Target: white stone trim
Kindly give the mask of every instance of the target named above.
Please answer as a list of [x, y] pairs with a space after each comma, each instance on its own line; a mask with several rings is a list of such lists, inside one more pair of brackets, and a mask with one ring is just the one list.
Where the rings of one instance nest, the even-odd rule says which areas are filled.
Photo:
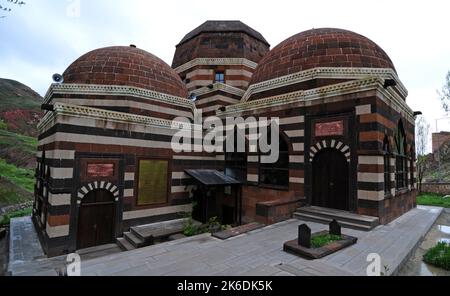
[[200, 109], [202, 105], [213, 102], [218, 101], [230, 104], [236, 104], [240, 102], [238, 99], [235, 99], [221, 95], [214, 95], [212, 96], [200, 99], [198, 99], [195, 103], [197, 108]]
[[135, 173], [133, 172], [125, 172], [124, 179], [126, 181], [134, 181], [135, 179]]
[[382, 156], [358, 156], [358, 160], [359, 164], [376, 165], [384, 165], [384, 157]]
[[47, 222], [46, 227], [46, 232], [50, 239], [51, 238], [62, 237], [70, 235], [69, 234], [69, 225], [54, 226], [50, 226]]
[[[73, 150], [47, 150], [46, 149], [45, 154], [46, 159], [60, 159], [71, 160], [75, 159], [75, 151]], [[43, 152], [38, 150], [36, 156], [40, 158], [42, 157]]]
[[[310, 147], [309, 162], [310, 160], [311, 164], [316, 154], [320, 151], [328, 147], [328, 148], [332, 148], [340, 151], [343, 153], [347, 160], [347, 162], [350, 162], [351, 158], [351, 154], [349, 146], [346, 145], [340, 141], [335, 139], [327, 139], [329, 140], [325, 140], [321, 141]], [[333, 145], [336, 144], [336, 146]]]
[[195, 94], [197, 96], [205, 95], [206, 94], [220, 90], [221, 91], [235, 95], [241, 97], [245, 94], [245, 91], [241, 89], [222, 83], [218, 82], [214, 83], [213, 83], [211, 89], [207, 86], [194, 90], [191, 93]]
[[304, 163], [304, 156], [302, 155], [290, 155], [289, 158], [289, 162], [292, 163]]
[[372, 114], [371, 113], [371, 105], [369, 104], [365, 104], [367, 105], [360, 105], [355, 107], [356, 115]]
[[[124, 189], [124, 197], [134, 197], [134, 189]], [[116, 194], [118, 194], [118, 191], [116, 191]]]
[[289, 138], [298, 137], [304, 137], [304, 130], [302, 129], [298, 130], [285, 130], [284, 132]]
[[50, 167], [50, 175], [52, 178], [61, 179], [71, 179], [73, 176], [73, 168], [60, 168]]
[[174, 69], [177, 73], [180, 73], [185, 71], [193, 67], [201, 65], [213, 66], [218, 65], [243, 65], [250, 68], [255, 69], [257, 65], [257, 63], [256, 63], [244, 58], [196, 58], [182, 65], [181, 65]]
[[44, 98], [44, 103], [48, 103], [51, 97], [55, 94], [69, 94], [92, 95], [104, 95], [127, 96], [132, 96], [156, 101], [192, 109], [194, 106], [193, 102], [187, 99], [158, 92], [136, 87], [115, 85], [80, 84], [76, 84], [64, 83], [62, 84], [52, 83]]
[[304, 143], [293, 143], [292, 145], [294, 153], [295, 152], [303, 152], [304, 150]]
[[[96, 182], [92, 182], [82, 187], [78, 190], [77, 199], [78, 197], [77, 203], [81, 205], [81, 200], [91, 191], [95, 190], [96, 189], [103, 189], [111, 192], [114, 196], [118, 196], [119, 192], [118, 187], [113, 184], [109, 182], [103, 181], [102, 180], [99, 184], [97, 180]], [[97, 184], [97, 187], [95, 187], [95, 184]]]
[[414, 122], [413, 110], [406, 104], [403, 98], [390, 88], [384, 90], [384, 80], [378, 77], [369, 78], [344, 82], [303, 91], [297, 91], [285, 94], [249, 101], [241, 100], [241, 103], [226, 107], [224, 112], [223, 110], [216, 113], [221, 116], [232, 116], [243, 112], [256, 110], [263, 108], [269, 108], [281, 106], [288, 104], [296, 103], [298, 107], [309, 106], [334, 102], [338, 102], [334, 97], [341, 95], [353, 94], [357, 92], [362, 92], [372, 90], [378, 92], [378, 97], [398, 112], [399, 112], [410, 122]]
[[379, 183], [384, 182], [384, 173], [372, 173], [362, 172], [358, 172], [357, 178], [358, 182], [362, 182]]
[[184, 205], [172, 206], [155, 208], [142, 210], [132, 211], [123, 212], [123, 220], [127, 220], [156, 216], [175, 213], [184, 212], [191, 212], [192, 210], [192, 205], [190, 204], [186, 204], [188, 205]]
[[70, 205], [71, 203], [71, 194], [55, 194], [49, 193], [48, 197], [48, 201], [50, 205], [55, 206], [59, 206]]
[[365, 68], [343, 67], [318, 67], [316, 68], [310, 69], [264, 81], [250, 86], [246, 92], [242, 99], [243, 102], [247, 101], [252, 94], [303, 82], [306, 81], [316, 79], [354, 79], [356, 80], [365, 79], [369, 77], [376, 77], [382, 79], [394, 79], [397, 83], [397, 87], [405, 98], [408, 94], [406, 89], [393, 69], [387, 68]]
[[[46, 126], [54, 124], [55, 119], [58, 115], [71, 116], [75, 118], [80, 118], [92, 120], [98, 119], [103, 120], [119, 122], [127, 124], [140, 124], [158, 127], [168, 129], [176, 130], [173, 121], [151, 117], [107, 110], [63, 103], [54, 103], [54, 112], [47, 112], [43, 118], [42, 118], [37, 127], [41, 131], [45, 130]], [[183, 128], [189, 129], [194, 125], [185, 123], [177, 122], [177, 128]]]
[[363, 200], [379, 201], [384, 200], [384, 199], [385, 196], [384, 191], [373, 191], [359, 190], [357, 191], [358, 199]]
[[302, 178], [290, 177], [289, 180], [290, 183], [303, 184], [304, 184], [304, 178]]
[[256, 174], [247, 174], [247, 181], [250, 182], [258, 182], [259, 180], [259, 176]]
[[184, 172], [172, 172], [172, 179], [190, 179], [191, 177], [187, 174]]

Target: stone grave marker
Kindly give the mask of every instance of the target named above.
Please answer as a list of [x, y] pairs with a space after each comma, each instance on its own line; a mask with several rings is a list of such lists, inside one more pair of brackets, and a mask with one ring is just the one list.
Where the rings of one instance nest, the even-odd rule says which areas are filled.
[[306, 248], [311, 248], [311, 229], [305, 224], [303, 224], [298, 227], [298, 244]]
[[340, 236], [341, 234], [341, 227], [338, 222], [334, 219], [333, 220], [329, 225], [329, 234], [333, 235], [337, 235]]

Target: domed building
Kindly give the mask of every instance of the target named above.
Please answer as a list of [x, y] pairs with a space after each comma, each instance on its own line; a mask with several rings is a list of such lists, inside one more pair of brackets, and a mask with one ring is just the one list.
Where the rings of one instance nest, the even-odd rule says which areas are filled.
[[172, 120], [177, 117], [185, 117], [192, 121], [194, 104], [188, 98], [188, 93], [184, 84], [172, 68], [154, 55], [133, 46], [117, 46], [97, 49], [82, 56], [70, 65], [63, 74], [64, 82], [52, 84], [45, 98], [46, 113], [39, 125], [40, 130], [37, 175], [33, 219], [41, 239], [43, 248], [49, 256], [58, 255], [76, 250], [114, 242], [133, 226], [162, 220], [179, 218], [192, 208], [187, 193], [179, 192], [178, 187], [170, 188], [171, 169], [176, 167], [171, 146], [172, 135], [177, 131], [172, 128]]
[[[312, 29], [292, 36], [270, 50], [270, 45], [260, 33], [239, 21], [207, 21], [186, 35], [177, 45], [171, 67], [155, 56], [134, 46], [120, 46], [97, 49], [82, 56], [70, 65], [63, 74], [64, 82], [52, 84], [46, 96], [43, 108], [47, 111], [40, 124], [33, 219], [45, 251], [49, 257], [115, 241], [126, 250], [150, 244], [156, 228], [159, 236], [167, 231], [166, 223], [175, 223], [190, 213], [194, 219], [204, 223], [215, 216], [223, 224], [238, 225], [255, 221], [270, 224], [296, 217], [318, 221], [338, 220], [343, 226], [366, 230], [393, 220], [415, 207], [414, 113], [406, 103], [407, 91], [400, 80], [392, 61], [384, 50], [368, 38], [350, 31], [332, 28]], [[236, 130], [233, 121], [268, 118], [258, 122], [255, 135], [247, 124], [244, 151], [198, 149], [198, 139], [205, 137], [211, 127], [197, 129], [209, 115], [220, 120], [227, 130]], [[262, 128], [280, 131], [275, 162], [263, 162], [268, 152], [250, 145], [255, 138], [258, 144], [263, 141]], [[181, 131], [193, 136], [195, 150], [174, 150], [173, 138]], [[138, 229], [152, 229], [152, 238], [144, 238]], [[185, 118], [188, 125], [181, 124], [178, 118]]]

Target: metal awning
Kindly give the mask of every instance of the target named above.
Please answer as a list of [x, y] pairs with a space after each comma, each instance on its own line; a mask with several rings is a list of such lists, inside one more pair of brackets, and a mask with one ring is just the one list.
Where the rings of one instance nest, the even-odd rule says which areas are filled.
[[242, 184], [243, 183], [231, 177], [227, 176], [222, 172], [216, 170], [206, 169], [188, 169], [184, 171], [190, 176], [198, 181], [204, 185], [209, 186], [215, 186], [220, 185], [225, 186]]

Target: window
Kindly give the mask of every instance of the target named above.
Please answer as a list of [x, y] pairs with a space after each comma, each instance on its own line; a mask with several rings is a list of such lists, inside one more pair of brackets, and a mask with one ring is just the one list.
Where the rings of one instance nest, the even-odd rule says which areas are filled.
[[[225, 145], [225, 175], [229, 176], [239, 181], [246, 182], [247, 166], [247, 154], [244, 152], [238, 152], [238, 132], [236, 127], [234, 133], [234, 150], [230, 152], [226, 151], [226, 142]], [[245, 141], [245, 139], [240, 139], [241, 141]]]
[[387, 135], [384, 140], [383, 146], [384, 154], [384, 190], [385, 194], [389, 194], [391, 189], [390, 170], [390, 152], [388, 139]]
[[[289, 184], [289, 154], [288, 145], [280, 135], [279, 142], [279, 157], [277, 162], [273, 163], [260, 163], [259, 170], [259, 183], [263, 185], [267, 185], [277, 187], [288, 188]], [[268, 143], [270, 143], [270, 136], [271, 134], [270, 129], [268, 129]]]
[[216, 72], [215, 75], [215, 82], [224, 83], [225, 83], [225, 76], [224, 72]]
[[395, 153], [396, 157], [396, 189], [402, 189], [407, 187], [407, 165], [406, 144], [406, 140], [405, 133], [402, 122], [400, 121], [397, 128], [395, 135], [395, 139], [396, 149]]
[[138, 192], [137, 205], [143, 205], [162, 204], [167, 202], [167, 193], [168, 161], [164, 160], [139, 160], [139, 169]]

